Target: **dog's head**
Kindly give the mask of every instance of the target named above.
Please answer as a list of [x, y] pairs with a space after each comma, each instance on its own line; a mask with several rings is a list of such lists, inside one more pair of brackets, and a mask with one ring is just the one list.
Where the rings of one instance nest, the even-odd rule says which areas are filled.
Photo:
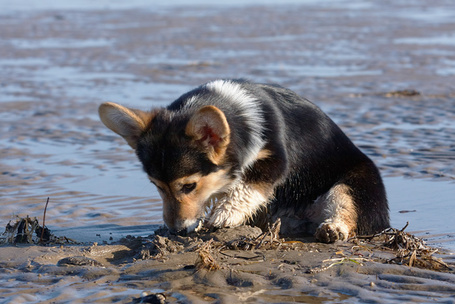
[[199, 220], [204, 213], [208, 203], [215, 195], [224, 191], [234, 182], [235, 177], [229, 174], [231, 168], [228, 159], [227, 152], [230, 141], [230, 128], [224, 113], [215, 106], [207, 106], [188, 112], [172, 112], [165, 109], [159, 109], [148, 112], [127, 108], [114, 103], [103, 103], [99, 109], [100, 118], [107, 127], [123, 137], [136, 152], [151, 182], [155, 184], [163, 200], [163, 215], [165, 223], [170, 229], [178, 232], [183, 231], [191, 231], [198, 227]]

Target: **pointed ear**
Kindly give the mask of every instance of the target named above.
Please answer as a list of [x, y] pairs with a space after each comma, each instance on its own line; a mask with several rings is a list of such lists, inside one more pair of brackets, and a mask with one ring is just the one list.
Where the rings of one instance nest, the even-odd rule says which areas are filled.
[[224, 113], [215, 106], [205, 106], [198, 110], [190, 119], [184, 132], [189, 136], [206, 150], [209, 159], [215, 164], [219, 164], [223, 158], [230, 140], [230, 128]]
[[133, 149], [136, 149], [137, 145], [137, 141], [142, 132], [144, 131], [155, 114], [125, 107], [111, 102], [107, 102], [100, 105], [99, 110], [99, 115], [102, 122], [110, 129], [124, 138]]

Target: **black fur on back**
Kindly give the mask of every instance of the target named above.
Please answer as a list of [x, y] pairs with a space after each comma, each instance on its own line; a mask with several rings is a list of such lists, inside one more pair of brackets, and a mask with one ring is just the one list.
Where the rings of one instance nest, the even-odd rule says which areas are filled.
[[[385, 190], [379, 171], [375, 165], [365, 154], [361, 152], [333, 121], [314, 104], [289, 90], [275, 85], [257, 84], [242, 80], [228, 80], [233, 84], [240, 87], [250, 98], [245, 99], [245, 103], [254, 103], [255, 111], [242, 111], [239, 107], [242, 102], [231, 97], [216, 93], [205, 84], [183, 95], [162, 111], [152, 121], [148, 130], [144, 132], [138, 144], [137, 153], [147, 173], [161, 180], [166, 181], [197, 172], [205, 174], [229, 167], [232, 178], [243, 178], [246, 182], [256, 183], [267, 182], [274, 186], [274, 195], [270, 207], [272, 213], [279, 209], [287, 208], [299, 213], [336, 184], [344, 184], [350, 187], [358, 214], [357, 233], [362, 234], [373, 233], [389, 227], [388, 205]], [[218, 165], [211, 163], [203, 153], [190, 143], [190, 139], [184, 136], [185, 126], [192, 114], [204, 105], [215, 105], [225, 114], [231, 130], [231, 139], [225, 163]], [[254, 151], [263, 149], [271, 152], [269, 157], [248, 164], [248, 156]], [[260, 130], [261, 141], [255, 141], [251, 133]]]

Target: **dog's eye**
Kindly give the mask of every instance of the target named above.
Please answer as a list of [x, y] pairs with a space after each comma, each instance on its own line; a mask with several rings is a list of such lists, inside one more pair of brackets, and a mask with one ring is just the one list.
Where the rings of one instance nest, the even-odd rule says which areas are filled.
[[193, 191], [196, 187], [196, 183], [188, 183], [190, 184], [185, 184], [182, 186], [181, 191], [185, 194], [187, 194]]

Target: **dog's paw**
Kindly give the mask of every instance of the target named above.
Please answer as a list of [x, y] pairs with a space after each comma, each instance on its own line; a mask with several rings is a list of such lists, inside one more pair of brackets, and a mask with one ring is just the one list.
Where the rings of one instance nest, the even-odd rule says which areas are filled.
[[208, 220], [207, 224], [209, 227], [220, 228], [230, 227], [234, 227], [242, 225], [245, 221], [245, 217], [237, 212], [233, 212], [232, 210], [228, 210], [223, 208], [216, 208], [212, 213]]
[[325, 243], [331, 243], [335, 242], [339, 240], [344, 241], [349, 237], [349, 230], [347, 226], [343, 223], [334, 223], [330, 221], [325, 221], [320, 225], [316, 231], [315, 236], [318, 241]]

